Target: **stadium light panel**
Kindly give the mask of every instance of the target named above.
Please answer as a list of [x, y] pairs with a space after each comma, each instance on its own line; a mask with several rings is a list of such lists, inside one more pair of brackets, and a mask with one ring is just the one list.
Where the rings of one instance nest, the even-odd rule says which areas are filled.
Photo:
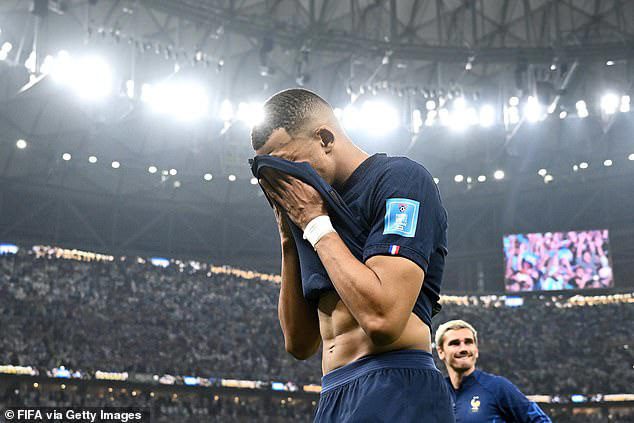
[[169, 170], [169, 175], [174, 176], [176, 176], [178, 172], [177, 169], [173, 168]]
[[175, 188], [180, 188], [181, 186], [181, 182], [177, 180], [178, 181], [174, 181], [174, 184], [173, 184]]
[[25, 68], [31, 73], [35, 73], [36, 69], [36, 54], [33, 50], [31, 52], [26, 60], [24, 64]]
[[228, 176], [228, 180], [231, 182], [237, 181], [235, 180], [237, 179], [235, 175], [231, 174]]
[[457, 110], [466, 108], [466, 100], [463, 98], [465, 97], [459, 96], [461, 97], [457, 97], [453, 102], [453, 108]]
[[233, 106], [230, 100], [226, 99], [224, 100], [223, 100], [220, 106], [219, 115], [220, 119], [224, 121], [225, 122], [231, 121], [234, 117], [234, 113]]
[[258, 102], [253, 102], [249, 103], [241, 102], [238, 106], [237, 114], [236, 115], [237, 119], [252, 127], [263, 121], [264, 115], [263, 104]]
[[506, 119], [507, 123], [512, 124], [517, 124], [520, 120], [520, 116], [518, 107], [514, 106], [512, 106], [506, 109]]
[[13, 47], [13, 46], [10, 42], [7, 42], [3, 43], [0, 49], [0, 61], [3, 61], [7, 59], [9, 54]]
[[151, 174], [155, 174], [158, 170], [156, 166], [152, 165], [148, 167], [148, 172]]
[[135, 82], [132, 80], [127, 80], [125, 84], [125, 88], [127, 97], [131, 99], [134, 98], [135, 88]]
[[634, 153], [632, 153], [628, 155], [628, 160], [633, 161], [634, 161]]
[[27, 142], [23, 139], [18, 139], [16, 142], [16, 147], [19, 149], [25, 149], [27, 146]]
[[616, 63], [612, 60], [607, 60], [606, 62], [606, 66], [612, 66]]
[[120, 168], [120, 162], [116, 161], [112, 161], [111, 165], [113, 169], [117, 169]]
[[151, 88], [149, 92], [146, 96], [146, 100], [155, 111], [159, 113], [171, 115], [180, 120], [187, 121], [195, 120], [201, 118], [207, 113], [209, 101], [206, 93], [204, 87], [192, 82], [176, 82], [172, 83], [163, 83]]
[[96, 156], [92, 155], [88, 158], [89, 163], [93, 163], [91, 164], [97, 163], [98, 160]]
[[504, 179], [505, 175], [505, 172], [501, 170], [496, 170], [493, 175], [496, 180], [500, 180]]
[[620, 105], [620, 109], [619, 107], [620, 112], [625, 113], [629, 112], [630, 110], [630, 96], [628, 95], [623, 95], [621, 98]]
[[440, 181], [439, 178], [435, 177], [433, 179], [435, 183], [435, 184], [439, 184]]
[[457, 183], [460, 183], [464, 181], [464, 176], [460, 174], [459, 174], [454, 177], [454, 181]]
[[519, 104], [519, 98], [515, 96], [511, 96], [509, 100], [509, 104], [510, 106], [517, 107]]
[[575, 106], [577, 111], [577, 115], [581, 118], [586, 118], [589, 114], [587, 108], [586, 102], [582, 100], [580, 100], [576, 102]]
[[257, 185], [258, 183], [258, 179], [254, 177], [250, 179], [250, 184], [253, 185]]
[[495, 122], [495, 109], [490, 105], [483, 105], [480, 109], [479, 118], [479, 122], [482, 127], [488, 127], [492, 126]]
[[345, 128], [353, 130], [359, 128], [362, 123], [362, 119], [360, 111], [357, 107], [351, 104], [347, 106], [343, 109], [342, 116], [342, 122]]
[[539, 169], [537, 173], [539, 174], [537, 175], [544, 177], [547, 173], [547, 169], [543, 168], [542, 168], [540, 169]]
[[412, 113], [412, 131], [415, 135], [416, 134], [420, 132], [420, 129], [423, 125], [422, 115], [420, 110], [419, 109], [415, 109]]
[[619, 98], [616, 94], [612, 93], [607, 93], [603, 95], [600, 101], [600, 106], [604, 113], [608, 115], [614, 114], [619, 108]]
[[449, 128], [454, 131], [461, 131], [465, 130], [468, 125], [470, 124], [467, 112], [465, 109], [457, 109], [459, 110], [454, 110], [451, 114], [450, 120], [448, 124]]
[[40, 67], [40, 73], [46, 75], [50, 74], [53, 68], [54, 64], [54, 57], [50, 55], [46, 55]]
[[90, 100], [95, 100], [103, 98], [109, 95], [112, 89], [112, 71], [109, 65], [101, 58], [97, 56], [88, 56], [80, 59], [74, 64], [70, 83], [75, 92], [83, 99]]
[[458, 97], [453, 102], [448, 124], [451, 130], [462, 131], [467, 127], [478, 123], [478, 115], [476, 111], [473, 107], [467, 107], [467, 103], [464, 97]]
[[471, 184], [473, 180], [472, 181], [472, 176], [471, 178], [470, 176], [466, 178], [466, 182], [469, 184]]
[[613, 165], [613, 161], [611, 159], [608, 159], [604, 160], [603, 164], [605, 167], [609, 167]]
[[142, 102], [148, 103], [150, 100], [152, 96], [153, 92], [153, 88], [152, 84], [147, 83], [143, 83], [141, 87], [141, 93], [140, 98]]
[[363, 129], [371, 134], [382, 135], [395, 130], [399, 125], [399, 118], [397, 110], [392, 106], [383, 102], [370, 100], [364, 102], [360, 111], [361, 118], [363, 121]]
[[582, 169], [587, 169], [589, 166], [590, 165], [586, 162], [582, 162], [579, 164], [579, 168]]
[[428, 111], [435, 110], [436, 108], [436, 102], [433, 100], [428, 100], [426, 103], [426, 108]]
[[548, 184], [549, 183], [553, 181], [554, 177], [552, 175], [548, 174], [544, 176], [544, 183]]
[[487, 178], [485, 175], [479, 175], [477, 179], [480, 183], [486, 182]]
[[559, 117], [560, 119], [564, 119], [566, 118], [568, 113], [565, 110], [560, 112]]
[[62, 159], [65, 161], [67, 161], [71, 160], [72, 156], [70, 153], [63, 153], [62, 155]]
[[524, 114], [526, 118], [529, 122], [536, 122], [542, 118], [543, 112], [543, 106], [538, 102], [537, 98], [533, 97], [534, 96], [529, 96], [526, 104], [524, 108]]
[[435, 121], [437, 116], [438, 116], [438, 112], [435, 110], [431, 110], [433, 111], [429, 111], [425, 120], [424, 124], [429, 127], [433, 125]]
[[573, 168], [573, 172], [577, 172], [579, 170], [579, 166], [576, 164], [571, 168]]
[[111, 68], [102, 57], [92, 55], [77, 59], [73, 59], [68, 52], [62, 50], [50, 61], [50, 69], [45, 69], [53, 78], [57, 82], [68, 86], [72, 89], [82, 98], [88, 100], [95, 100], [103, 98], [109, 95], [112, 90], [112, 81], [113, 77]]
[[211, 181], [213, 178], [212, 174], [208, 173], [206, 173], [205, 175], [204, 173], [203, 179], [206, 181]]

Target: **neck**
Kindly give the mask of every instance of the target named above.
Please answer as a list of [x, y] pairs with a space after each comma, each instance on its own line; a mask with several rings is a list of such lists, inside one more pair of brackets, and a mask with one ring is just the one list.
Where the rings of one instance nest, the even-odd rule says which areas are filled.
[[370, 156], [351, 142], [347, 142], [340, 154], [345, 159], [337, 165], [337, 171], [335, 179], [335, 187], [342, 187], [352, 174], [361, 164], [364, 161]]
[[465, 370], [460, 369], [458, 370], [448, 367], [448, 374], [452, 385], [455, 390], [459, 389], [462, 384], [463, 379], [471, 374], [475, 371], [475, 367]]

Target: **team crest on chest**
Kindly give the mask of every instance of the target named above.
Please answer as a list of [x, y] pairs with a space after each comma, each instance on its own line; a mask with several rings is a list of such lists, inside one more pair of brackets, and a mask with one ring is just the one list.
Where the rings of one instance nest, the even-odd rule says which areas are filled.
[[473, 396], [470, 402], [471, 408], [471, 412], [475, 413], [478, 412], [481, 404], [479, 397], [480, 396]]

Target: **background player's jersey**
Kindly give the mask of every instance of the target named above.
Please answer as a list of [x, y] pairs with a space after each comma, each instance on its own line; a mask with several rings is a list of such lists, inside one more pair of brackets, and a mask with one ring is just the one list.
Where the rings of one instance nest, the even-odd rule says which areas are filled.
[[461, 386], [458, 390], [454, 390], [449, 379], [447, 381], [454, 395], [456, 423], [476, 423], [485, 422], [489, 423], [536, 422], [551, 422], [550, 418], [545, 414], [537, 404], [527, 399], [525, 395], [520, 392], [518, 388], [505, 378], [486, 373], [476, 369], [472, 374], [464, 378]]

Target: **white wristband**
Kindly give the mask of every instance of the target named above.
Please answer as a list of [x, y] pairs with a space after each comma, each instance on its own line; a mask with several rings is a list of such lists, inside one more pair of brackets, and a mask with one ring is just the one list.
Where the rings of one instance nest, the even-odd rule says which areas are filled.
[[332, 232], [336, 232], [331, 222], [330, 218], [326, 215], [322, 215], [314, 218], [307, 224], [304, 230], [303, 238], [309, 241], [314, 248], [321, 238], [327, 234]]

